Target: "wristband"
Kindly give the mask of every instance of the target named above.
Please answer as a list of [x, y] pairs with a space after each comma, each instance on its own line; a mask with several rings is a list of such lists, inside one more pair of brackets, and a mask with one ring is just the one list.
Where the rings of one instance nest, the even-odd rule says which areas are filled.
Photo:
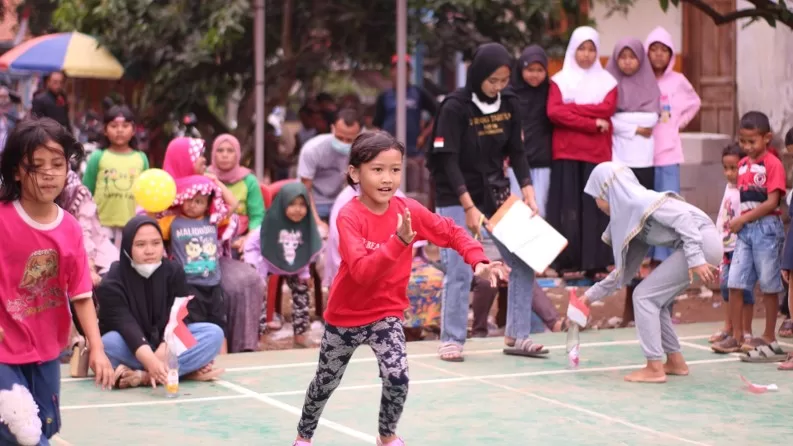
[[410, 244], [410, 243], [406, 241], [402, 238], [398, 232], [395, 233], [398, 238], [405, 246], [409, 246]]

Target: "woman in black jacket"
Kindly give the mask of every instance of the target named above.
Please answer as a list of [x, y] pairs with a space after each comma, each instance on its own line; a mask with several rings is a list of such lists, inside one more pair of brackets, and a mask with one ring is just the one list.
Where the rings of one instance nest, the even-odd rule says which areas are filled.
[[[505, 48], [496, 42], [479, 46], [467, 71], [466, 86], [448, 95], [441, 105], [434, 132], [433, 144], [428, 159], [434, 185], [437, 214], [453, 219], [459, 225], [464, 225], [477, 236], [491, 226], [486, 222], [510, 196], [510, 184], [504, 168], [506, 158], [511, 160], [525, 203], [536, 212], [537, 208], [526, 154], [521, 139], [521, 125], [517, 96], [504, 90], [508, 83], [513, 65], [513, 59]], [[441, 360], [458, 362], [463, 360], [462, 349], [467, 333], [468, 298], [473, 274], [470, 268], [455, 251], [442, 248], [441, 255], [446, 274], [443, 293], [441, 346], [439, 352]], [[512, 270], [509, 277], [508, 306], [505, 353], [529, 356], [544, 355], [548, 350], [530, 340], [532, 296], [534, 271], [496, 240], [494, 241], [504, 260]]]
[[[114, 263], [96, 291], [99, 304], [99, 325], [105, 350], [115, 370], [116, 388], [134, 387], [144, 384], [165, 384], [167, 377], [167, 352], [164, 333], [176, 297], [188, 297], [189, 293], [183, 269], [178, 265], [163, 257], [164, 249], [161, 231], [156, 221], [148, 216], [139, 215], [129, 221], [123, 229], [120, 260]], [[224, 335], [220, 327], [211, 323], [188, 323], [188, 328], [197, 342], [178, 356], [179, 374], [187, 379], [202, 380], [211, 380], [222, 374], [223, 369], [213, 369], [213, 362], [220, 350]]]

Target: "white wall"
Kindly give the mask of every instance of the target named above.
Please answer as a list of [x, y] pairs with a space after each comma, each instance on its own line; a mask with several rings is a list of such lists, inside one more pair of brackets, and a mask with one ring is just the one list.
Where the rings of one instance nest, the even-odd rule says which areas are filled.
[[600, 34], [601, 50], [601, 56], [610, 57], [618, 40], [624, 37], [636, 37], [643, 42], [651, 30], [658, 26], [662, 26], [671, 34], [677, 53], [682, 50], [682, 11], [678, 8], [671, 4], [665, 14], [661, 8], [658, 0], [636, 0], [635, 4], [631, 7], [627, 15], [616, 13], [607, 18], [608, 8], [602, 1], [595, 1], [589, 15], [596, 21], [596, 26]]
[[[782, 139], [788, 129], [793, 127], [793, 60], [790, 56], [793, 52], [793, 30], [779, 23], [774, 29], [763, 21], [758, 21], [744, 28], [750, 19], [745, 19], [737, 23], [736, 42], [736, 61], [737, 103], [739, 116], [751, 110], [762, 111], [770, 117], [772, 130]], [[738, 0], [738, 9], [753, 7], [749, 3], [743, 0]]]

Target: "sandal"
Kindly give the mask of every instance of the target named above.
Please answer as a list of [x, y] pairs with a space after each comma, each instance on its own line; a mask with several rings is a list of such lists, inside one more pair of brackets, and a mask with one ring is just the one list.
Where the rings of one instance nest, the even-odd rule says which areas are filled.
[[709, 339], [708, 342], [712, 344], [721, 342], [730, 337], [730, 333], [726, 331], [722, 330], [723, 331], [718, 331], [713, 334]]
[[398, 438], [388, 443], [383, 443], [379, 436], [379, 434], [376, 438], [376, 445], [379, 446], [406, 446], [405, 442], [400, 438]]
[[739, 352], [741, 348], [741, 344], [732, 336], [728, 336], [728, 337], [721, 341], [713, 344], [711, 348], [714, 352], [722, 354], [726, 354]]
[[449, 362], [464, 362], [464, 357], [462, 356], [463, 346], [458, 344], [448, 342], [443, 344], [439, 348], [438, 353], [441, 360]]
[[72, 354], [70, 360], [70, 376], [74, 378], [83, 378], [88, 376], [89, 362], [89, 358], [87, 342], [83, 336], [74, 336], [72, 344]]
[[115, 369], [114, 376], [115, 388], [122, 389], [139, 387], [144, 380], [145, 376], [143, 371], [135, 371], [122, 364]]
[[744, 341], [741, 347], [741, 351], [745, 353], [753, 350], [758, 347], [763, 346], [769, 344], [761, 337], [753, 337], [749, 334], [744, 334]]
[[519, 356], [532, 357], [545, 358], [549, 351], [541, 344], [534, 343], [530, 338], [526, 338], [515, 342], [512, 346], [509, 346], [503, 350], [503, 353], [508, 355]]
[[793, 319], [785, 319], [781, 325], [778, 331], [778, 336], [784, 338], [793, 338]]
[[783, 362], [778, 366], [778, 370], [782, 370], [786, 371], [793, 370], [793, 353], [788, 353], [786, 360]]
[[771, 343], [758, 346], [748, 352], [740, 357], [741, 361], [749, 363], [766, 363], [781, 362], [785, 361], [788, 355], [781, 349], [776, 341]]

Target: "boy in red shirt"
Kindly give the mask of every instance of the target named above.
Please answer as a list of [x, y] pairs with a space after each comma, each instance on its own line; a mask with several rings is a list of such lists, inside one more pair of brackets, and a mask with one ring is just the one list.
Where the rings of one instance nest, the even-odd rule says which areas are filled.
[[[738, 235], [734, 251], [728, 280], [730, 317], [733, 329], [733, 335], [714, 345], [713, 350], [720, 353], [728, 353], [749, 350], [742, 360], [752, 362], [782, 361], [786, 357], [775, 340], [775, 329], [778, 307], [778, 296], [783, 290], [781, 275], [781, 254], [784, 238], [784, 230], [780, 215], [779, 205], [785, 190], [785, 169], [778, 157], [772, 155], [768, 150], [772, 135], [768, 117], [761, 112], [750, 111], [740, 119], [739, 144], [747, 156], [739, 161], [737, 185], [740, 195], [741, 215], [729, 221], [730, 230]], [[743, 301], [742, 296], [744, 290], [753, 290], [756, 283], [759, 285], [766, 311], [766, 323], [763, 335], [752, 339], [742, 346], [743, 325], [742, 316]]]
[[341, 265], [332, 285], [325, 315], [326, 326], [320, 349], [318, 371], [307, 392], [295, 446], [306, 446], [310, 444], [326, 402], [339, 384], [347, 365], [358, 345], [369, 344], [377, 358], [383, 383], [383, 395], [380, 408], [378, 445], [404, 446], [404, 442], [396, 436], [396, 428], [406, 400], [409, 382], [405, 337], [402, 326], [403, 314], [409, 303], [406, 293], [412, 262], [412, 244], [419, 240], [427, 240], [439, 246], [455, 249], [474, 270], [476, 275], [489, 279], [494, 287], [498, 278], [505, 279], [509, 270], [499, 262], [490, 262], [484, 253], [482, 246], [450, 219], [432, 213], [414, 199], [393, 197], [400, 184], [405, 147], [386, 132], [377, 131], [363, 134], [357, 137], [351, 148], [348, 183], [360, 189], [360, 196], [344, 206], [337, 219]]

